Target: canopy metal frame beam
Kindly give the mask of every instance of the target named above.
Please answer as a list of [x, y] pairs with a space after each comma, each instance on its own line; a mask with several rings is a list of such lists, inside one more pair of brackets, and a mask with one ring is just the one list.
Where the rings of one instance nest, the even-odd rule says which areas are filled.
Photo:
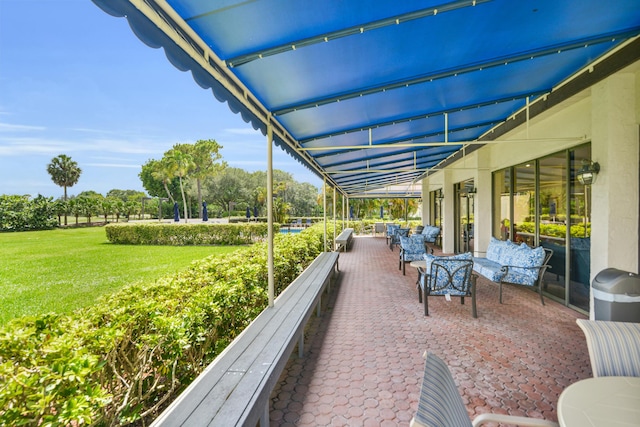
[[[635, 36], [608, 54], [575, 73], [565, 81], [557, 85], [552, 92], [535, 100], [502, 122], [479, 137], [478, 141], [487, 143], [500, 142], [497, 139], [524, 124], [531, 119], [560, 104], [575, 95], [639, 60], [640, 60], [640, 37]], [[443, 161], [437, 166], [418, 177], [417, 181], [448, 167], [453, 163], [464, 156], [461, 150], [454, 155]], [[467, 155], [483, 146], [473, 145], [466, 151]]]
[[[401, 162], [411, 161], [411, 159], [404, 159], [400, 160], [391, 157], [401, 156], [416, 150], [414, 149], [407, 149], [409, 150], [390, 151], [392, 150], [380, 151], [373, 155], [369, 155], [367, 159], [369, 166], [375, 166], [379, 167], [385, 165], [392, 165]], [[322, 164], [327, 173], [331, 173], [330, 168], [343, 167], [346, 165], [363, 163], [364, 159], [350, 160], [343, 160], [339, 159], [340, 153], [335, 153], [329, 157], [326, 162]], [[429, 154], [431, 158], [425, 160], [433, 162], [435, 157], [445, 156], [445, 157], [458, 150], [462, 147], [462, 145], [452, 144], [451, 149], [446, 152]]]
[[[344, 151], [352, 151], [364, 149], [369, 149], [373, 150], [378, 149], [409, 148], [413, 148], [408, 150], [401, 150], [388, 154], [399, 154], [414, 151], [416, 146], [425, 148], [437, 146], [449, 146], [453, 148], [463, 145], [469, 141], [448, 141], [428, 143], [418, 141], [452, 133], [460, 132], [483, 127], [494, 126], [504, 121], [499, 121], [490, 121], [452, 129], [439, 131], [411, 136], [410, 138], [401, 138], [393, 140], [389, 140], [379, 143], [348, 146], [342, 146], [338, 145], [332, 146], [326, 146], [318, 148], [314, 147], [304, 147], [300, 149], [303, 151], [321, 151], [326, 150], [332, 152], [315, 155], [316, 159], [320, 159], [338, 154], [343, 154]], [[473, 142], [477, 144], [483, 144], [480, 142]]]
[[400, 24], [411, 21], [437, 15], [439, 13], [443, 13], [457, 10], [462, 8], [475, 6], [479, 4], [488, 2], [492, 0], [457, 0], [436, 6], [402, 14], [379, 20], [355, 25], [351, 27], [314, 36], [303, 39], [293, 40], [285, 44], [227, 59], [225, 62], [229, 67], [237, 67], [259, 59], [280, 54], [316, 44], [325, 43], [342, 38], [360, 34], [377, 29]]
[[324, 134], [320, 134], [310, 137], [302, 139], [298, 142], [306, 149], [304, 145], [314, 141], [352, 133], [368, 131], [398, 124], [437, 117], [446, 114], [450, 114], [490, 106], [497, 105], [502, 103], [523, 100], [527, 98], [542, 96], [551, 92], [551, 89], [545, 89], [543, 90], [528, 92], [524, 94], [520, 94], [503, 97], [479, 103], [473, 103], [442, 110], [435, 111], [404, 118], [398, 118], [391, 120], [373, 123], [368, 126], [342, 130]]
[[571, 50], [587, 47], [592, 45], [614, 41], [621, 38], [630, 38], [640, 34], [640, 25], [627, 30], [593, 36], [532, 50], [498, 58], [493, 58], [483, 61], [464, 65], [451, 69], [439, 71], [410, 79], [406, 79], [365, 89], [361, 89], [312, 100], [303, 101], [299, 103], [274, 109], [273, 116], [280, 116], [292, 112], [321, 106], [337, 102], [342, 102], [351, 99], [430, 82], [459, 75], [483, 70], [538, 58]]
[[410, 148], [423, 148], [447, 146], [452, 147], [467, 145], [505, 144], [537, 143], [540, 142], [561, 142], [574, 141], [578, 142], [585, 139], [585, 135], [580, 137], [562, 138], [541, 138], [519, 139], [489, 140], [488, 141], [476, 140], [448, 142], [444, 141], [428, 142], [412, 142], [385, 143], [370, 145], [349, 145], [341, 146], [337, 145], [329, 146], [305, 147], [300, 150], [304, 151], [321, 151], [325, 150], [344, 151], [351, 151], [368, 149], [372, 150], [377, 149]]
[[[380, 186], [402, 184], [409, 184], [413, 182], [411, 178], [421, 174], [421, 171], [409, 172], [400, 174], [390, 171], [389, 173], [383, 174], [379, 174], [373, 177], [362, 177], [354, 180], [352, 176], [350, 180], [345, 180], [342, 184], [343, 188], [347, 189], [351, 189], [355, 187], [367, 186], [375, 188], [380, 188]], [[389, 183], [389, 177], [395, 180], [395, 182]]]

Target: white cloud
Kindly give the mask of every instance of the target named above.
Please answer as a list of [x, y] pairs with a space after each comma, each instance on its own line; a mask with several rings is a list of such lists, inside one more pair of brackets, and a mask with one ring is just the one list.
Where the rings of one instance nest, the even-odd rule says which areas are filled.
[[20, 125], [7, 123], [0, 123], [0, 132], [22, 132], [39, 131], [46, 130], [46, 128], [41, 126]]
[[249, 135], [254, 136], [258, 135], [263, 138], [262, 132], [255, 130], [249, 125], [248, 124], [246, 128], [228, 128], [224, 130], [224, 132], [237, 135]]
[[130, 164], [116, 163], [88, 163], [87, 166], [97, 167], [112, 168], [131, 168], [140, 169], [141, 165]]
[[76, 140], [72, 141], [54, 138], [48, 138], [4, 137], [0, 139], [0, 155], [5, 156], [35, 155], [40, 154], [45, 155], [65, 153], [69, 155], [82, 152], [92, 152], [96, 151], [102, 154], [136, 154], [159, 155], [166, 151], [166, 147], [171, 147], [170, 143], [164, 143], [145, 141], [137, 141], [117, 139], [92, 139]]

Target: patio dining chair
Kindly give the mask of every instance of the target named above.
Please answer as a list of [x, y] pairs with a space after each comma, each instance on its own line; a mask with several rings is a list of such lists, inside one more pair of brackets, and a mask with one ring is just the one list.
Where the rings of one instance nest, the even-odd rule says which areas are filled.
[[424, 303], [424, 315], [429, 316], [428, 305], [428, 296], [460, 297], [462, 305], [465, 297], [471, 297], [472, 301], [472, 316], [477, 319], [476, 294], [476, 285], [477, 275], [473, 273], [473, 263], [470, 252], [453, 256], [443, 257], [437, 257], [430, 255], [425, 255], [426, 265], [426, 270], [419, 269], [418, 293], [419, 301]]
[[413, 261], [423, 260], [426, 253], [425, 242], [425, 236], [420, 234], [414, 234], [409, 237], [400, 237], [399, 269], [401, 268], [404, 276], [406, 273], [406, 263]]
[[623, 322], [576, 319], [577, 323], [586, 336], [587, 345], [594, 377], [613, 376], [627, 376], [640, 377], [640, 323]]
[[410, 232], [410, 228], [404, 228], [400, 227], [400, 228], [395, 229], [391, 237], [390, 244], [390, 248], [393, 252], [394, 246], [401, 244], [400, 243], [400, 238], [403, 237], [408, 237]]
[[410, 424], [411, 427], [477, 427], [489, 422], [512, 425], [527, 426], [558, 427], [557, 423], [543, 419], [497, 414], [485, 413], [478, 416], [471, 422], [464, 403], [459, 393], [452, 374], [445, 362], [433, 353], [427, 352], [425, 356], [425, 365], [417, 411]]
[[386, 230], [386, 242], [388, 245], [390, 241], [396, 229], [397, 229], [401, 226], [398, 224], [391, 223], [387, 223], [385, 224]]

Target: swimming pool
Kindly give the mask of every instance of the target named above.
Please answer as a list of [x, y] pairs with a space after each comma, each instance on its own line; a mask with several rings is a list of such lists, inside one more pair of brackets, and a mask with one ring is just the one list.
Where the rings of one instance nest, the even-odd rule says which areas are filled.
[[280, 233], [284, 234], [288, 234], [299, 233], [304, 229], [301, 228], [280, 228]]

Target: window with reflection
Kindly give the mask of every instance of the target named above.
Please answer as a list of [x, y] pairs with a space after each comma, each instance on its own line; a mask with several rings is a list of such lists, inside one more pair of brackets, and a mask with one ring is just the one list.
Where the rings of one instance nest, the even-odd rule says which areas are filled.
[[570, 288], [569, 297], [569, 304], [587, 311], [589, 310], [590, 287], [591, 209], [591, 187], [580, 183], [576, 177], [576, 173], [582, 166], [582, 159], [591, 160], [590, 146], [582, 146], [570, 152], [571, 179], [570, 184], [570, 211], [569, 222], [570, 226], [569, 247], [569, 274], [568, 281]]
[[493, 209], [494, 213], [493, 218], [493, 236], [498, 239], [502, 240], [506, 240], [510, 239], [511, 233], [510, 227], [511, 209], [510, 197], [511, 191], [511, 168], [493, 173]]
[[535, 214], [536, 198], [536, 162], [532, 161], [514, 167], [513, 204], [513, 222], [514, 242], [519, 243], [523, 242], [530, 246], [535, 246], [535, 224], [536, 218]]
[[438, 227], [442, 227], [442, 207], [444, 196], [442, 189], [439, 189], [431, 192], [432, 207], [431, 212], [431, 224]]
[[590, 186], [581, 184], [576, 177], [576, 173], [582, 166], [582, 160], [590, 160], [590, 143], [498, 171], [493, 173], [493, 206], [492, 235], [497, 238], [526, 244], [533, 247], [540, 245], [553, 251], [544, 280], [544, 291], [548, 296], [585, 312], [589, 311], [590, 281], [591, 191]]
[[567, 152], [560, 152], [539, 160], [539, 200], [540, 206], [539, 241], [540, 245], [552, 250], [553, 254], [549, 262], [550, 267], [546, 279], [547, 292], [564, 301], [566, 292], [565, 267], [567, 253], [566, 248], [567, 194]]

